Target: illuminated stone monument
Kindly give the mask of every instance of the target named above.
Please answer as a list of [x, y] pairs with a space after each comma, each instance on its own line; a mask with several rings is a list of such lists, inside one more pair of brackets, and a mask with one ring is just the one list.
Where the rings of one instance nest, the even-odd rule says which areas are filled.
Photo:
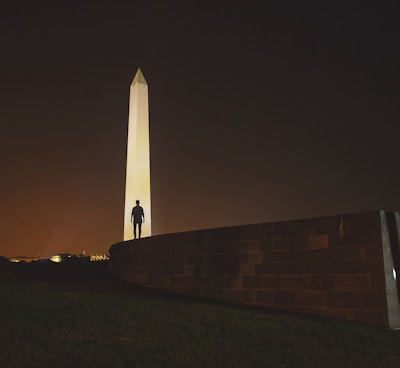
[[142, 226], [142, 237], [151, 236], [151, 202], [150, 179], [150, 154], [149, 131], [148, 87], [147, 83], [139, 67], [130, 87], [129, 117], [128, 128], [127, 153], [126, 174], [125, 202], [124, 225], [124, 240], [129, 240], [133, 238], [133, 226], [131, 220], [131, 213], [132, 209], [135, 205], [136, 200], [140, 200], [140, 205], [144, 208], [145, 220]]

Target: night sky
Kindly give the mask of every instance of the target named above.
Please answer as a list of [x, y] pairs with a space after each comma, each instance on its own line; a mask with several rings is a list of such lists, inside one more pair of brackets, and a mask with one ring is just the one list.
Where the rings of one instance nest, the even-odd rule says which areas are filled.
[[178, 7], [165, 2], [159, 6], [152, 1], [68, 1], [4, 1], [0, 13], [0, 121], [1, 125], [0, 146], [1, 174], [0, 189], [0, 255], [9, 257], [21, 255], [45, 258], [57, 253], [107, 253], [111, 245], [122, 240], [129, 86], [139, 66], [149, 84], [153, 232], [157, 234], [225, 226], [276, 221], [379, 209], [400, 210], [400, 104], [400, 29], [398, 1], [376, 2], [374, 6], [351, 2], [317, 2], [315, 7], [299, 1], [230, 2], [184, 2]]

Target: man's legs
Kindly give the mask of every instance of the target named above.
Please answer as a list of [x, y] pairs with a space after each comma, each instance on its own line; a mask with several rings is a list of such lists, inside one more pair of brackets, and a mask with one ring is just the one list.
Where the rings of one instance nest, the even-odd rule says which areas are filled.
[[141, 233], [142, 223], [140, 223], [142, 222], [138, 223], [139, 234], [139, 238], [141, 238]]
[[134, 230], [134, 236], [135, 240], [137, 238], [137, 234], [136, 227], [138, 227], [138, 234], [140, 239], [141, 237], [141, 233], [142, 223], [140, 222], [134, 222], [133, 226]]

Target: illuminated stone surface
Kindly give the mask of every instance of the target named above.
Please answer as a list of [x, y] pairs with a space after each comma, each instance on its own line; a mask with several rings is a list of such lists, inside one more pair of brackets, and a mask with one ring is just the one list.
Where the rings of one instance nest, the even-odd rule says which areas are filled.
[[126, 173], [125, 205], [124, 216], [124, 240], [128, 240], [133, 238], [133, 226], [131, 222], [131, 211], [135, 204], [136, 200], [140, 200], [140, 204], [144, 209], [145, 217], [145, 221], [142, 226], [142, 237], [146, 237], [151, 236], [151, 201], [150, 178], [150, 153], [149, 130], [148, 88], [147, 83], [139, 67], [130, 87], [129, 119], [128, 128], [127, 156]]
[[254, 305], [270, 309], [288, 311], [386, 327], [393, 329], [400, 328], [400, 265], [400, 213], [388, 211], [373, 211], [361, 213], [347, 214], [317, 218], [220, 228], [154, 236], [144, 239], [119, 243], [109, 248], [113, 274], [136, 284], [192, 296], [242, 304]]

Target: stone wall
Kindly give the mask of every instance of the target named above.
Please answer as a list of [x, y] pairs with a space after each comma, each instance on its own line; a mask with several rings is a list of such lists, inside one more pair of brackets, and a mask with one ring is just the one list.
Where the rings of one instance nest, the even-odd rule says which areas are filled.
[[398, 213], [379, 211], [351, 214], [318, 218], [221, 228], [162, 235], [119, 243], [112, 246], [110, 252], [113, 273], [135, 284], [162, 289], [177, 293], [236, 303], [260, 306], [272, 309], [302, 313], [394, 328], [400, 327], [399, 286], [393, 272], [395, 268], [400, 272], [398, 261], [400, 219]]

